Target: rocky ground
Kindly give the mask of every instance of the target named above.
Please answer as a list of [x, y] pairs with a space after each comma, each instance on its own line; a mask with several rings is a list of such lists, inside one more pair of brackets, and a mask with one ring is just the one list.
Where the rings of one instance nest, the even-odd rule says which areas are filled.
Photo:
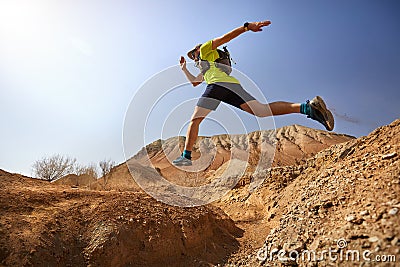
[[[254, 208], [258, 212], [250, 221], [257, 225], [263, 224], [267, 230], [263, 244], [256, 249], [242, 250], [229, 259], [227, 266], [279, 266], [283, 265], [302, 266], [399, 266], [400, 258], [400, 166], [399, 162], [400, 144], [400, 119], [390, 125], [379, 128], [368, 136], [334, 146], [322, 151], [299, 166], [272, 169], [268, 172], [254, 175], [266, 175], [267, 178], [259, 190], [237, 205], [244, 210], [258, 206], [262, 203], [264, 207]], [[236, 214], [233, 218], [238, 220], [242, 215]], [[331, 251], [331, 255], [324, 255], [323, 251]], [[285, 254], [278, 258], [278, 250]], [[296, 260], [290, 258], [289, 252]], [[241, 199], [236, 194], [235, 199]], [[310, 261], [307, 252], [311, 255]]]
[[[399, 161], [400, 147], [400, 119], [389, 125], [379, 128], [367, 136], [356, 139], [342, 135], [347, 140], [327, 142], [337, 137], [323, 131], [314, 131], [298, 126], [282, 130], [287, 149], [283, 146], [278, 147], [282, 151], [291, 151], [298, 156], [289, 157], [284, 165], [285, 155], [278, 152], [281, 162], [275, 162], [272, 168], [247, 173], [237, 186], [221, 199], [205, 206], [190, 208], [173, 207], [156, 201], [140, 190], [131, 177], [126, 165], [119, 165], [109, 176], [94, 182], [86, 180], [80, 187], [75, 177], [68, 177], [74, 184], [62, 183], [54, 184], [0, 171], [0, 264], [4, 266], [347, 266], [400, 266], [400, 166]], [[159, 172], [171, 172], [156, 150], [152, 152], [159, 157]], [[263, 183], [255, 190], [250, 183], [256, 179], [264, 179]], [[302, 134], [302, 143], [292, 135]], [[146, 175], [148, 171], [143, 170], [137, 175]], [[314, 151], [305, 151], [314, 144]], [[220, 147], [221, 155], [227, 155]], [[218, 169], [210, 171], [218, 175]]]
[[235, 226], [234, 222], [219, 209], [211, 206], [206, 207], [186, 208], [173, 207], [156, 201], [142, 192], [114, 192], [64, 188], [17, 175], [0, 171], [1, 190], [0, 197], [0, 262], [2, 266], [173, 266], [177, 263], [185, 266], [224, 262], [232, 252], [238, 249], [240, 243], [236, 240], [244, 231]]

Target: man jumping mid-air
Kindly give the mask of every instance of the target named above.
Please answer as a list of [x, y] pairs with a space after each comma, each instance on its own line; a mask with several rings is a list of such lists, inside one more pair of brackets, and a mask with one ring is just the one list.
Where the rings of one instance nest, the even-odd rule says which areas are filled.
[[198, 136], [199, 126], [203, 119], [212, 111], [216, 109], [221, 101], [236, 107], [256, 116], [263, 117], [296, 113], [305, 114], [310, 118], [323, 124], [328, 131], [334, 130], [334, 119], [332, 113], [327, 109], [325, 104], [321, 97], [317, 96], [313, 99], [304, 103], [293, 103], [280, 101], [267, 104], [261, 103], [243, 89], [238, 80], [230, 75], [230, 71], [226, 71], [222, 65], [218, 63], [221, 57], [221, 50], [217, 50], [218, 47], [232, 40], [247, 31], [258, 32], [262, 31], [262, 27], [268, 26], [272, 23], [268, 21], [246, 23], [239, 27], [224, 35], [197, 46], [186, 54], [190, 59], [194, 60], [196, 65], [200, 68], [201, 72], [199, 75], [195, 76], [190, 73], [186, 67], [186, 61], [184, 57], [180, 57], [180, 65], [184, 73], [193, 86], [197, 86], [204, 81], [207, 83], [206, 89], [195, 108], [189, 124], [186, 136], [184, 152], [172, 163], [177, 166], [188, 166], [192, 165], [191, 156], [191, 152], [194, 144]]

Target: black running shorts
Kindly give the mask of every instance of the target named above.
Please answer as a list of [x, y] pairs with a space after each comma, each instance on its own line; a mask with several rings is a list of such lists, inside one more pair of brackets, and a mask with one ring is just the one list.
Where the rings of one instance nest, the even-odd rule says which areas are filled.
[[212, 110], [216, 110], [221, 101], [241, 109], [240, 105], [247, 102], [256, 99], [243, 89], [243, 88], [240, 84], [230, 83], [215, 83], [207, 85], [206, 90], [198, 101], [197, 106]]

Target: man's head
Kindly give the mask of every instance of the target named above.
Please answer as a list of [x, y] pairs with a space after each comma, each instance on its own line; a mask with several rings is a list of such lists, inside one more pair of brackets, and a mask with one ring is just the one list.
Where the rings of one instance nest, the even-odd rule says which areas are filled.
[[187, 54], [187, 56], [191, 59], [196, 61], [199, 60], [200, 50], [200, 48], [201, 44], [196, 45], [192, 50], [190, 50]]

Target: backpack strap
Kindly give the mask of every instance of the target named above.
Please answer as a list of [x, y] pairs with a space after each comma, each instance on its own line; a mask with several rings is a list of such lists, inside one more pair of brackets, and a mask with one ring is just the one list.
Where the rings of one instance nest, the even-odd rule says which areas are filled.
[[[228, 51], [226, 45], [225, 47], [224, 45], [223, 50], [217, 49], [218, 55], [219, 53], [219, 58], [214, 62], [215, 66], [222, 70], [223, 71], [228, 75], [232, 72], [231, 61], [231, 59], [229, 51]], [[209, 61], [200, 59], [200, 61], [198, 65], [197, 65], [203, 75], [209, 70], [210, 66], [210, 62]]]

